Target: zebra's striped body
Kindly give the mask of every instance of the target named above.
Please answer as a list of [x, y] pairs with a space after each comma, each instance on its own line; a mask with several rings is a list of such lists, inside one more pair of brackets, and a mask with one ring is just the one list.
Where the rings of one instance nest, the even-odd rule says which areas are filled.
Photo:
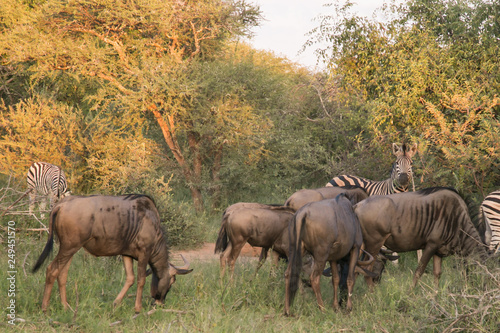
[[369, 196], [374, 195], [386, 195], [396, 193], [407, 192], [410, 181], [413, 177], [412, 166], [412, 158], [416, 152], [417, 148], [417, 144], [415, 144], [411, 147], [409, 147], [405, 144], [400, 145], [400, 144], [393, 143], [393, 153], [397, 157], [392, 169], [391, 176], [389, 179], [379, 181], [375, 181], [356, 176], [348, 175], [337, 176], [328, 182], [325, 186], [352, 187], [359, 187], [364, 189]]
[[46, 197], [50, 197], [50, 209], [62, 197], [69, 195], [66, 178], [64, 172], [60, 167], [44, 162], [35, 162], [29, 168], [27, 176], [27, 180], [28, 190], [32, 190], [29, 194], [29, 213], [32, 213], [34, 206], [35, 199], [38, 194], [42, 195], [42, 201], [39, 208], [43, 211], [46, 205]]
[[496, 252], [500, 251], [500, 189], [491, 193], [485, 198], [480, 207], [480, 218], [482, 218], [487, 230], [491, 231], [491, 238], [487, 240], [487, 245], [489, 245], [489, 249]]

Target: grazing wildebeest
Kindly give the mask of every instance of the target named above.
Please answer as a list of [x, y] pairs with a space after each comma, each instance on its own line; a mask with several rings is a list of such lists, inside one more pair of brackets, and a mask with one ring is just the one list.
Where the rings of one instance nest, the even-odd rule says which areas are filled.
[[341, 193], [345, 193], [347, 198], [351, 200], [352, 204], [355, 204], [360, 201], [365, 199], [369, 196], [364, 189], [355, 187], [351, 188], [335, 187], [322, 187], [324, 188], [310, 189], [303, 189], [296, 192], [291, 195], [286, 201], [284, 205], [290, 207], [296, 211], [303, 206], [308, 203], [328, 199], [334, 198]]
[[177, 268], [169, 263], [169, 253], [166, 238], [160, 223], [160, 218], [153, 200], [143, 195], [127, 195], [123, 196], [74, 196], [63, 199], [55, 206], [50, 215], [49, 238], [43, 251], [33, 269], [34, 272], [38, 270], [52, 250], [54, 234], [59, 238], [60, 245], [58, 254], [48, 267], [46, 273], [46, 280], [42, 306], [43, 312], [47, 310], [53, 285], [57, 278], [62, 305], [67, 309], [66, 286], [67, 276], [72, 256], [82, 247], [90, 253], [96, 256], [111, 256], [122, 255], [126, 273], [126, 283], [114, 302], [115, 305], [119, 304], [127, 291], [134, 282], [133, 259], [138, 260], [137, 285], [137, 291], [135, 305], [135, 312], [140, 312], [142, 306], [141, 302], [143, 289], [146, 278], [146, 270], [148, 263], [152, 269], [151, 295], [155, 300], [157, 304], [163, 303], [167, 294], [175, 280], [176, 274], [186, 274], [192, 272], [187, 267]]
[[[314, 189], [302, 189], [292, 194], [286, 201], [284, 205], [290, 207], [296, 211], [308, 203], [337, 197], [339, 194], [344, 193], [346, 197], [350, 200], [353, 205], [367, 198], [368, 194], [363, 188], [346, 186], [348, 187], [325, 187]], [[345, 262], [341, 261], [340, 268], [342, 276], [346, 276], [348, 272], [346, 271], [348, 268], [347, 261]], [[331, 270], [329, 266], [323, 273], [326, 276], [331, 276]], [[345, 284], [346, 280], [342, 278], [341, 289], [348, 289]], [[383, 269], [383, 265], [380, 270], [380, 273]]]
[[[415, 192], [401, 193], [384, 196], [373, 196], [355, 205], [354, 210], [359, 219], [363, 233], [365, 250], [373, 255], [378, 253], [383, 244], [391, 251], [404, 252], [422, 249], [423, 253], [414, 275], [413, 286], [415, 286], [423, 273], [429, 261], [433, 256], [435, 282], [437, 287], [441, 273], [441, 265], [442, 257], [454, 254], [466, 256], [472, 253], [478, 253], [484, 260], [488, 255], [477, 231], [470, 218], [467, 205], [454, 189], [437, 187], [425, 189]], [[371, 288], [374, 284], [370, 277], [364, 277]]]
[[320, 290], [320, 277], [328, 260], [332, 269], [332, 282], [334, 290], [333, 308], [339, 309], [338, 294], [338, 288], [340, 280], [340, 275], [337, 269], [337, 262], [349, 254], [349, 270], [347, 278], [348, 297], [346, 308], [349, 312], [352, 308], [352, 302], [351, 298], [355, 279], [355, 265], [365, 266], [371, 264], [373, 257], [364, 262], [358, 260], [363, 240], [359, 222], [353, 211], [351, 202], [342, 193], [334, 199], [330, 199], [309, 203], [298, 210], [289, 226], [290, 238], [290, 260], [285, 275], [286, 286], [285, 305], [285, 314], [289, 315], [291, 305], [298, 287], [298, 282], [302, 259], [302, 252], [307, 251], [314, 257], [314, 264], [311, 276], [311, 284], [319, 306], [322, 310], [324, 306]]
[[[231, 206], [224, 212], [215, 248], [215, 253], [222, 252], [220, 257], [221, 273], [221, 278], [224, 274], [226, 264], [229, 264], [232, 279], [234, 272], [235, 262], [239, 255], [243, 247], [247, 242], [251, 245], [263, 248], [257, 269], [259, 269], [266, 258], [267, 252], [276, 242], [281, 244], [280, 238], [287, 227], [290, 220], [295, 212], [288, 207], [267, 205], [255, 203], [239, 203]], [[276, 247], [274, 251], [280, 251]]]

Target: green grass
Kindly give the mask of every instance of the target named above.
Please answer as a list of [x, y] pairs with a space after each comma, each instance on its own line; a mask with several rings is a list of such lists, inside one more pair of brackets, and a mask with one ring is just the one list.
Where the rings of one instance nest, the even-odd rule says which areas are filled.
[[[474, 264], [466, 266], [458, 259], [451, 257], [445, 259], [439, 290], [433, 289], [433, 277], [429, 269], [415, 289], [411, 289], [412, 275], [416, 265], [415, 253], [402, 254], [398, 267], [389, 264], [381, 283], [373, 292], [369, 292], [362, 278], [357, 279], [353, 297], [353, 310], [349, 315], [343, 311], [336, 312], [331, 309], [333, 292], [329, 278], [322, 277], [322, 295], [328, 310], [322, 312], [318, 309], [312, 289], [306, 287], [298, 293], [292, 306], [292, 317], [283, 317], [284, 295], [284, 263], [272, 275], [269, 261], [253, 279], [256, 261], [237, 261], [234, 282], [219, 281], [219, 262], [192, 262], [193, 273], [179, 277], [167, 296], [165, 306], [154, 308], [149, 303], [149, 277], [146, 286], [142, 313], [134, 319], [135, 284], [119, 307], [113, 309], [113, 301], [124, 283], [125, 277], [120, 258], [95, 258], [81, 250], [76, 254], [69, 269], [68, 288], [68, 300], [73, 310], [64, 311], [60, 304], [57, 283], [54, 287], [48, 313], [40, 311], [47, 263], [35, 274], [31, 273], [31, 268], [44, 247], [46, 234], [39, 238], [18, 231], [16, 235], [16, 317], [23, 320], [16, 322], [14, 327], [8, 324], [6, 310], [0, 327], [1, 331], [48, 332], [163, 332], [402, 332], [428, 332], [461, 331], [494, 332], [500, 329], [500, 265], [497, 258], [484, 267]], [[0, 256], [0, 303], [1, 309], [6, 309], [9, 301], [7, 277], [7, 236], [4, 231], [1, 238], [3, 251]]]

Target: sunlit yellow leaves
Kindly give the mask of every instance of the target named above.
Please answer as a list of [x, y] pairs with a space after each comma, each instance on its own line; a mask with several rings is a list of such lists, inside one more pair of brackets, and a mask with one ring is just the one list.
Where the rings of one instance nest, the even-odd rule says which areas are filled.
[[[80, 139], [81, 121], [78, 111], [45, 99], [37, 98], [32, 98], [10, 107], [0, 106], [0, 169], [13, 172], [17, 176], [24, 175], [32, 163], [38, 161], [43, 161], [64, 167], [72, 165], [74, 159], [78, 160], [84, 152], [84, 144]], [[71, 181], [71, 173], [69, 177]]]
[[[474, 184], [480, 188], [484, 186], [483, 182], [491, 172], [499, 168], [500, 148], [500, 123], [496, 117], [494, 110], [499, 105], [500, 100], [496, 97], [490, 99], [485, 97], [479, 99], [471, 93], [466, 95], [455, 95], [443, 98], [439, 106], [432, 103], [425, 103], [425, 108], [432, 116], [432, 120], [424, 129], [422, 133], [428, 144], [435, 148], [431, 149], [439, 156], [442, 152], [441, 167], [451, 170], [464, 169], [461, 173], [462, 177], [466, 177], [472, 172]], [[466, 184], [462, 178], [460, 185], [470, 190], [472, 184]]]

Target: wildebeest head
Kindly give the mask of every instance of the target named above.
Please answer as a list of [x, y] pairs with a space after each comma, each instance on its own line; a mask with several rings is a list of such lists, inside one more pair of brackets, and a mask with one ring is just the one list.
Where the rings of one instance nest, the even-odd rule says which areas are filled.
[[417, 145], [416, 143], [409, 147], [405, 144], [393, 143], [393, 153], [397, 158], [393, 166], [391, 177], [397, 185], [402, 187], [407, 188], [413, 176], [412, 167], [412, 158], [415, 154], [417, 150]]
[[186, 260], [184, 256], [180, 255], [184, 262], [184, 266], [180, 267], [177, 267], [170, 263], [168, 263], [168, 268], [163, 268], [168, 270], [168, 274], [160, 274], [161, 278], [158, 277], [159, 272], [155, 269], [153, 269], [152, 279], [151, 284], [151, 295], [154, 300], [156, 304], [163, 304], [168, 293], [170, 289], [176, 280], [176, 275], [184, 275], [189, 273], [194, 270], [189, 268], [190, 263]]

